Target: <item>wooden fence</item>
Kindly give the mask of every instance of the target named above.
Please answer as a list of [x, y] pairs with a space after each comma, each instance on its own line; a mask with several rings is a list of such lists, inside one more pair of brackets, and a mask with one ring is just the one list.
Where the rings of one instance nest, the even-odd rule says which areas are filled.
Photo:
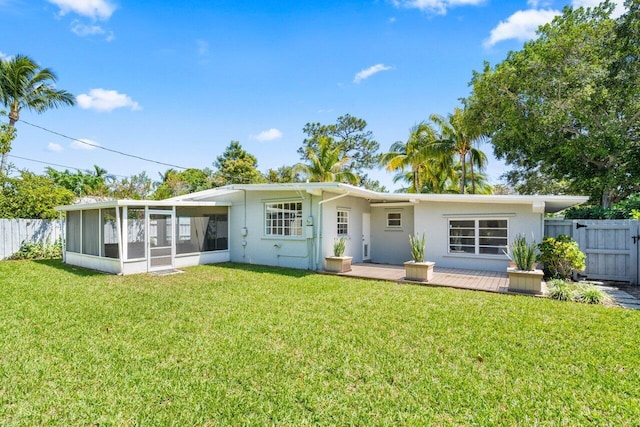
[[61, 238], [60, 220], [15, 219], [0, 219], [0, 260], [8, 257], [17, 252], [20, 248], [23, 242], [46, 243], [55, 243], [56, 240]]
[[545, 236], [557, 237], [560, 233], [568, 235], [578, 242], [580, 248], [587, 256], [585, 273], [589, 279], [601, 280], [622, 281], [638, 284], [640, 277], [639, 257], [640, 239], [640, 229], [638, 220], [559, 220], [551, 219], [545, 221]]

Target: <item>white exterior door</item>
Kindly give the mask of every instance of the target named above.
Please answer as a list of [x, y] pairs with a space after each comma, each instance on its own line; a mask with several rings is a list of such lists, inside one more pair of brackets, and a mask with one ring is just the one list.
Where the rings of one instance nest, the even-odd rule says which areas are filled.
[[147, 222], [148, 230], [147, 234], [148, 238], [148, 257], [147, 261], [148, 271], [166, 270], [174, 267], [174, 255], [175, 251], [174, 238], [174, 219], [172, 211], [149, 210], [147, 213]]
[[371, 259], [370, 250], [370, 237], [371, 239], [370, 226], [371, 218], [370, 213], [362, 213], [362, 250], [363, 258], [362, 256], [363, 261], [367, 261]]

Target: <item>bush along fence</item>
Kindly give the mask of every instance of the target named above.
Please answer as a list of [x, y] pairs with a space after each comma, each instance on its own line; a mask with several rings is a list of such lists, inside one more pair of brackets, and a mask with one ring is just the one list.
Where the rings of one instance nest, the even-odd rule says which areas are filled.
[[60, 220], [20, 219], [0, 219], [0, 259], [6, 259], [18, 254], [21, 250], [34, 253], [41, 249], [44, 253], [51, 252], [49, 245], [53, 245], [62, 240]]

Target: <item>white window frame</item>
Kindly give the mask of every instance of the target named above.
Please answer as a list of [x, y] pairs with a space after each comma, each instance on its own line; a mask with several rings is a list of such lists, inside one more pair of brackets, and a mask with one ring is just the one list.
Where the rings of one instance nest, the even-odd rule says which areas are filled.
[[336, 215], [336, 232], [337, 236], [342, 237], [349, 237], [349, 230], [350, 226], [349, 221], [349, 211], [344, 209], [338, 209]]
[[[386, 212], [386, 227], [389, 228], [395, 229], [400, 228], [402, 228], [403, 220], [403, 212], [401, 211], [388, 211], [390, 212]], [[399, 221], [399, 225], [391, 225], [390, 222], [390, 215], [399, 215], [399, 218], [394, 218], [393, 221]]]
[[[302, 225], [303, 210], [301, 201], [273, 201], [264, 203], [264, 234], [266, 237], [285, 238], [303, 238], [303, 223]], [[282, 214], [282, 218], [270, 217], [269, 209], [273, 209], [278, 213]], [[278, 228], [281, 228], [282, 233], [274, 232]], [[291, 205], [295, 205], [295, 209], [291, 210]], [[281, 225], [277, 223], [281, 221]]]
[[[447, 219], [447, 253], [451, 255], [473, 256], [492, 257], [506, 257], [502, 252], [507, 246], [509, 241], [509, 219], [504, 217], [464, 217], [454, 218], [456, 217]], [[451, 223], [458, 221], [473, 221], [474, 227], [458, 228], [461, 230], [473, 230], [473, 235], [468, 235], [463, 237], [469, 239], [473, 238], [473, 245], [460, 245], [474, 248], [474, 252], [458, 251], [451, 250], [454, 245], [451, 241], [452, 237], [458, 237], [450, 235], [453, 229]], [[489, 236], [481, 236], [481, 231], [486, 229], [505, 230], [507, 236], [498, 236], [493, 238], [501, 241], [499, 245], [480, 245], [480, 238], [485, 238], [493, 239]], [[480, 228], [480, 221], [506, 221], [506, 227], [486, 228]], [[481, 247], [490, 247], [499, 249], [499, 253], [493, 254], [480, 252]]]

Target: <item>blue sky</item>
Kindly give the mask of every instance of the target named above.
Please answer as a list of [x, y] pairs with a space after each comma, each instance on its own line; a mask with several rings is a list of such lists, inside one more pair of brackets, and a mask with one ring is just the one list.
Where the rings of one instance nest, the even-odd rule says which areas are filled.
[[[275, 2], [192, 0], [187, 2], [136, 0], [0, 0], [0, 56], [26, 54], [58, 74], [58, 86], [76, 94], [78, 105], [38, 114], [23, 111], [21, 120], [112, 149], [184, 167], [207, 168], [233, 139], [258, 158], [260, 171], [300, 161], [296, 152], [304, 137], [302, 129], [306, 122], [332, 123], [346, 113], [365, 119], [384, 152], [396, 140], [405, 140], [411, 127], [434, 113], [446, 115], [469, 93], [468, 83], [474, 70], [480, 70], [485, 59], [494, 65], [533, 36], [536, 26], [552, 19], [565, 5], [588, 6], [598, 2], [587, 0], [543, 1], [454, 0], [284, 1]], [[121, 177], [145, 170], [154, 179], [168, 167], [129, 158], [74, 142], [19, 122], [12, 155], [89, 170], [96, 164]], [[506, 167], [491, 158], [488, 173], [495, 184]], [[11, 163], [40, 173], [45, 165], [11, 157]], [[376, 171], [370, 174], [392, 190], [391, 173]]]

